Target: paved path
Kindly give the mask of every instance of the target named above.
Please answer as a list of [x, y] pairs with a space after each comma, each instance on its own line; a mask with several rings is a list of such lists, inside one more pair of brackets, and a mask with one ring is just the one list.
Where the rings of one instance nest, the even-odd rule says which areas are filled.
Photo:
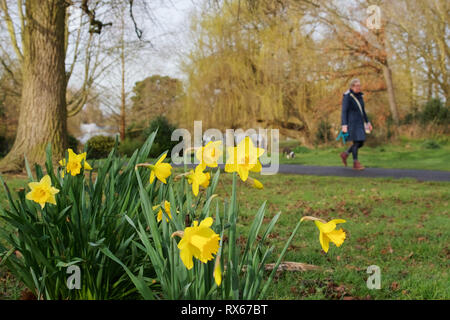
[[[289, 164], [280, 164], [278, 173], [306, 175], [331, 176], [354, 177], [388, 178], [414, 178], [420, 181], [450, 181], [450, 171], [419, 170], [405, 169], [370, 168], [360, 171], [353, 170], [351, 167], [338, 167], [316, 166], [312, 166]], [[219, 166], [223, 169], [223, 165]]]

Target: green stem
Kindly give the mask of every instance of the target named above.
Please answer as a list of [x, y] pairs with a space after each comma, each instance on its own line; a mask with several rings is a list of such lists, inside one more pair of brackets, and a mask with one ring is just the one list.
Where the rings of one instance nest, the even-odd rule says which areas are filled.
[[264, 297], [267, 290], [273, 279], [274, 275], [275, 275], [280, 264], [288, 248], [299, 228], [302, 222], [303, 221], [299, 221], [296, 226], [290, 237], [286, 243], [271, 273], [262, 290], [258, 298], [259, 300], [264, 298], [262, 297]]

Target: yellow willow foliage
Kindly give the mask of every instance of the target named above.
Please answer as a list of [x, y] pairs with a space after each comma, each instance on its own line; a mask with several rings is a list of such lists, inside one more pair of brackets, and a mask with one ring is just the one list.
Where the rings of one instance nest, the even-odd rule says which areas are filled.
[[261, 6], [251, 11], [244, 5], [239, 6], [239, 1], [228, 1], [228, 5], [224, 5], [221, 10], [205, 9], [201, 15], [193, 17], [191, 28], [195, 44], [188, 60], [184, 62], [184, 70], [188, 77], [187, 93], [183, 120], [187, 127], [195, 120], [203, 120], [204, 127], [227, 128], [246, 128], [265, 121], [264, 126], [278, 125], [290, 122], [303, 126], [306, 133], [315, 125], [311, 123], [321, 110], [326, 114], [326, 110], [317, 108], [324, 90], [324, 84], [315, 77], [317, 66], [323, 63], [314, 52], [314, 44], [302, 28], [303, 12], [293, 7], [283, 10], [275, 10], [272, 5]]

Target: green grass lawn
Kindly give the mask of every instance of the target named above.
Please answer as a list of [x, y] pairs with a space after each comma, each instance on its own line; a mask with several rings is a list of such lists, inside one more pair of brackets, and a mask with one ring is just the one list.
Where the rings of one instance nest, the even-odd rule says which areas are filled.
[[[450, 144], [444, 139], [436, 144], [427, 140], [404, 140], [394, 144], [388, 144], [376, 147], [363, 146], [359, 152], [359, 159], [362, 164], [367, 167], [388, 168], [413, 169], [436, 170], [450, 171]], [[294, 159], [287, 159], [282, 154], [280, 158], [280, 163], [287, 164], [294, 164], [324, 166], [343, 166], [340, 156], [340, 153], [349, 148], [352, 142], [347, 142], [346, 146], [341, 143], [339, 147], [323, 147], [312, 149], [304, 148], [300, 148], [301, 152], [297, 152]], [[351, 155], [349, 161], [350, 166], [352, 162]], [[295, 146], [291, 142], [291, 147]]]
[[[410, 140], [402, 139], [398, 142], [375, 147], [371, 147], [366, 145], [361, 148], [359, 152], [359, 161], [366, 167], [383, 168], [413, 169], [450, 171], [450, 144], [447, 137], [443, 137], [435, 140]], [[334, 146], [324, 146], [313, 148], [300, 147], [297, 151], [294, 159], [288, 159], [283, 155], [278, 155], [281, 164], [293, 164], [323, 166], [343, 166], [340, 156], [339, 154], [350, 147], [350, 141], [345, 145], [334, 143]], [[280, 150], [287, 146], [293, 149], [300, 144], [296, 141], [285, 141], [280, 143]], [[104, 159], [96, 160], [87, 160], [93, 164], [94, 168], [99, 167]], [[152, 163], [156, 162], [157, 158], [149, 158], [147, 162]], [[353, 164], [351, 154], [348, 160], [349, 165]], [[168, 157], [166, 162], [171, 160]], [[369, 144], [370, 140], [366, 140]]]
[[[331, 244], [327, 255], [322, 251], [319, 241], [319, 232], [313, 222], [305, 222], [299, 230], [284, 260], [307, 263], [322, 267], [321, 271], [285, 272], [277, 276], [269, 291], [268, 299], [351, 299], [355, 298], [386, 299], [450, 299], [450, 251], [449, 238], [450, 222], [449, 217], [450, 183], [418, 182], [412, 179], [382, 179], [275, 175], [257, 177], [265, 184], [262, 191], [239, 182], [238, 197], [241, 210], [239, 226], [243, 241], [258, 207], [267, 199], [267, 218], [263, 221], [267, 224], [279, 210], [282, 214], [267, 245], [275, 245], [278, 254], [299, 219], [304, 215], [310, 215], [326, 219], [341, 218], [348, 221], [341, 225], [348, 236], [340, 249]], [[1, 267], [0, 299], [15, 299], [19, 297], [22, 286]], [[371, 264], [381, 267], [381, 290], [370, 290], [366, 287], [367, 269]], [[225, 197], [231, 193], [231, 175], [223, 173], [216, 193]], [[12, 190], [23, 187], [26, 181], [22, 178], [6, 177], [7, 182]], [[5, 196], [3, 190], [0, 194], [0, 203], [5, 206]]]
[[[357, 298], [386, 299], [450, 299], [449, 273], [450, 261], [449, 231], [450, 227], [449, 213], [450, 183], [418, 182], [411, 179], [375, 179], [278, 175], [260, 177], [265, 186], [264, 190], [255, 190], [243, 185], [238, 193], [241, 206], [241, 234], [245, 235], [252, 218], [264, 199], [268, 199], [268, 207], [271, 212], [270, 218], [280, 210], [282, 214], [269, 244], [275, 244], [279, 252], [298, 219], [303, 215], [310, 215], [329, 220], [336, 218], [346, 219], [347, 223], [341, 225], [347, 233], [347, 239], [339, 249], [332, 244], [327, 255], [322, 251], [319, 241], [319, 232], [313, 222], [304, 222], [284, 260], [312, 264], [322, 267], [322, 271], [283, 273], [271, 287], [269, 299], [322, 299]], [[381, 290], [369, 290], [366, 285], [367, 275], [366, 270], [371, 264], [381, 267]]]

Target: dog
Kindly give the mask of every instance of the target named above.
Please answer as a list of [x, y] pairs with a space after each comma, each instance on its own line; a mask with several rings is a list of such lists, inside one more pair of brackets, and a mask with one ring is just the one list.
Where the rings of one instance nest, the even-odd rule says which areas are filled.
[[295, 157], [295, 153], [289, 148], [287, 147], [283, 149], [283, 155], [286, 155], [287, 160], [288, 159], [293, 159]]

